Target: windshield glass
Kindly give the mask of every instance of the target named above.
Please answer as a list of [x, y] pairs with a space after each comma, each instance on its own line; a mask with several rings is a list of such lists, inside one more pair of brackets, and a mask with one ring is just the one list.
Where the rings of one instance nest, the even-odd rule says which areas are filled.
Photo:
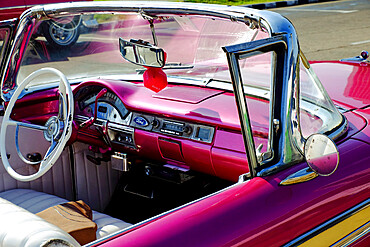
[[343, 120], [341, 115], [332, 102], [316, 76], [312, 69], [306, 69], [302, 64], [300, 71], [300, 121], [301, 129], [303, 137], [307, 138], [311, 135], [315, 133], [325, 133], [330, 131], [341, 124]]
[[[164, 69], [168, 77], [177, 77], [204, 80], [212, 80], [230, 81], [230, 75], [225, 54], [221, 47], [227, 45], [246, 42], [256, 39], [266, 38], [268, 34], [260, 31], [250, 29], [246, 24], [218, 18], [206, 18], [198, 16], [161, 16], [153, 18], [154, 34], [151, 29], [149, 21], [140, 14], [121, 15], [103, 14], [96, 15], [72, 16], [38, 22], [21, 64], [17, 79], [18, 84], [28, 75], [41, 67], [52, 67], [60, 70], [70, 79], [100, 76], [138, 74], [142, 73], [144, 68], [126, 61], [122, 58], [119, 48], [119, 38], [126, 40], [134, 39], [146, 41], [154, 45], [154, 36], [157, 40], [157, 46], [163, 48], [167, 55], [167, 61]], [[45, 78], [45, 82], [39, 79], [37, 83], [50, 82], [50, 78]]]
[[[242, 44], [253, 40], [266, 39], [270, 34], [258, 28], [251, 29], [244, 23], [220, 18], [192, 15], [173, 15], [147, 16], [141, 13], [109, 14], [90, 14], [67, 16], [51, 19], [41, 20], [34, 22], [31, 38], [24, 52], [21, 56], [21, 62], [16, 79], [17, 84], [21, 83], [29, 74], [41, 68], [48, 67], [56, 68], [64, 73], [71, 82], [80, 82], [92, 77], [107, 78], [112, 77], [124, 80], [142, 80], [142, 75], [145, 70], [143, 66], [131, 63], [122, 57], [119, 40], [140, 40], [156, 46], [164, 50], [166, 54], [166, 63], [163, 69], [167, 76], [169, 81], [185, 80], [189, 83], [201, 84], [213, 87], [223, 87], [231, 90], [231, 80], [227, 59], [222, 47], [234, 44]], [[337, 111], [318, 80], [311, 72], [307, 71], [301, 65], [301, 97], [300, 124], [304, 138], [315, 132], [326, 132], [338, 126], [342, 120], [341, 116]], [[240, 67], [244, 85], [248, 87], [247, 94], [255, 96], [266, 101], [270, 101], [271, 72], [274, 66], [271, 54], [261, 54], [240, 61]], [[45, 75], [27, 86], [41, 86], [58, 81], [49, 75]], [[24, 51], [20, 48], [19, 53]]]

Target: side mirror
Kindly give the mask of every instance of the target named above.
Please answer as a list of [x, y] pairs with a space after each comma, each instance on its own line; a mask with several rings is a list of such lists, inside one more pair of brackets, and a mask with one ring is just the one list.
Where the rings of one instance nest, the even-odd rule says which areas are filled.
[[162, 68], [165, 64], [165, 53], [163, 49], [152, 45], [148, 42], [140, 40], [133, 40], [127, 41], [119, 38], [120, 51], [123, 58], [132, 63], [143, 66], [147, 67]]
[[323, 176], [328, 176], [335, 172], [338, 166], [339, 160], [339, 153], [335, 144], [330, 138], [325, 135], [319, 134], [312, 134], [306, 141], [304, 149], [304, 153], [308, 166], [317, 174]]

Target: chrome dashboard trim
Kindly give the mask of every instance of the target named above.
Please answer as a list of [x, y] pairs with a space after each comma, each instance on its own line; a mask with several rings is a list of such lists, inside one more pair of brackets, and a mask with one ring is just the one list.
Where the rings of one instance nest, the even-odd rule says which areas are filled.
[[[129, 113], [125, 119], [125, 120], [126, 121], [117, 123], [113, 122], [109, 122], [108, 120], [108, 127], [111, 127], [116, 129], [120, 129], [131, 128], [128, 126], [130, 122], [132, 117], [132, 113]], [[106, 125], [107, 121], [103, 119], [97, 118], [95, 123], [93, 124], [96, 126], [102, 127], [102, 126]], [[74, 119], [80, 122], [85, 122], [83, 121], [89, 120], [89, 117], [80, 115], [76, 115], [75, 117], [74, 115]]]
[[[145, 126], [139, 125], [132, 120], [130, 124], [131, 127], [148, 131], [174, 137], [178, 137], [182, 139], [186, 139], [195, 141], [199, 141], [205, 143], [212, 143], [214, 136], [215, 131], [215, 127], [196, 123], [190, 121], [159, 117], [154, 115], [132, 112], [132, 118], [133, 120], [138, 117], [144, 118], [150, 123]], [[164, 124], [175, 125], [179, 126], [184, 129], [178, 131], [164, 128]], [[200, 131], [206, 131], [202, 133], [207, 135], [207, 138], [201, 136]], [[188, 131], [184, 130], [188, 127]], [[156, 122], [156, 124], [153, 123]]]

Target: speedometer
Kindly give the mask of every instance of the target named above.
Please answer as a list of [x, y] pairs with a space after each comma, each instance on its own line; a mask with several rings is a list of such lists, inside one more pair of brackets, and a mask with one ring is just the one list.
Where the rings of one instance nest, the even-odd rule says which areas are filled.
[[[118, 122], [120, 117], [123, 121], [129, 113], [123, 103], [120, 99], [115, 93], [109, 91], [98, 99], [97, 114], [97, 118], [114, 122]], [[94, 116], [95, 107], [95, 103], [96, 97], [99, 92], [102, 88], [94, 86], [86, 89], [85, 90], [81, 90], [81, 92], [76, 99], [78, 102], [79, 110], [89, 117]]]

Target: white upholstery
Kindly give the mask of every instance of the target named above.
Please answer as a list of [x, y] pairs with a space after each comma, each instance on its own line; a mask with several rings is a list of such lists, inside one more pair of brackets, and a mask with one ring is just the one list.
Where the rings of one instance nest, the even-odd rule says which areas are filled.
[[[49, 207], [57, 205], [68, 201], [53, 195], [48, 194], [27, 189], [14, 189], [16, 190], [11, 190], [0, 193], [0, 197], [5, 199], [29, 211], [34, 214], [42, 211]], [[93, 210], [93, 220], [97, 225], [98, 228], [96, 233], [97, 239], [108, 235], [121, 229], [131, 226], [131, 224], [125, 222], [107, 215], [97, 212]], [[0, 213], [3, 211], [0, 207]]]
[[[70, 153], [67, 147], [50, 171], [45, 174], [40, 178], [31, 182], [21, 182], [14, 179], [6, 172], [0, 159], [0, 192], [18, 188], [30, 189], [44, 192], [72, 200], [73, 197], [72, 180], [70, 164]], [[38, 152], [44, 155], [50, 143], [45, 140], [41, 131], [32, 130], [27, 128], [20, 128], [19, 133], [20, 149], [24, 155]], [[10, 155], [9, 161], [14, 170], [21, 174], [26, 175], [32, 174], [36, 171], [34, 167], [26, 164], [19, 158], [15, 148], [15, 127], [9, 126], [6, 141], [7, 151]], [[3, 116], [0, 116], [0, 127], [2, 120]]]
[[[0, 159], [0, 198], [3, 198], [35, 214], [49, 207], [69, 201], [73, 200], [72, 174], [69, 149], [67, 147], [58, 160], [50, 170], [37, 180], [30, 182], [20, 182], [12, 178], [5, 170]], [[75, 179], [77, 199], [82, 200], [90, 206], [93, 210], [93, 220], [97, 224], [98, 228], [96, 235], [98, 239], [119, 230], [132, 225], [94, 210], [102, 211], [107, 205], [113, 193], [121, 173], [111, 168], [110, 162], [103, 162], [99, 167], [87, 160], [86, 155], [96, 155], [88, 150], [88, 145], [80, 143], [74, 143], [72, 146], [75, 159]], [[38, 152], [44, 154], [50, 145], [43, 137], [42, 132], [21, 128], [19, 133], [20, 139], [20, 148], [23, 154]], [[13, 168], [15, 170], [21, 174], [27, 175], [35, 172], [35, 168], [22, 162], [18, 156], [16, 151], [14, 138], [15, 132], [14, 128], [10, 127], [6, 139], [7, 151], [10, 155], [9, 161]], [[0, 204], [0, 225], [4, 222], [2, 216], [4, 212]], [[3, 118], [0, 115], [0, 126]], [[5, 229], [0, 228], [2, 234]], [[16, 233], [20, 234], [20, 230]]]
[[88, 144], [78, 143], [78, 142], [73, 144], [73, 154], [75, 158], [76, 189], [77, 194], [77, 198], [82, 200], [90, 206], [93, 210], [102, 211], [108, 204], [120, 177], [120, 172], [111, 168], [111, 162], [103, 162], [98, 166], [89, 161], [86, 156], [89, 155], [93, 157], [98, 155], [88, 150]]
[[[82, 200], [90, 206], [94, 210], [102, 211], [107, 206], [117, 184], [121, 173], [112, 169], [110, 162], [104, 162], [99, 166], [92, 163], [85, 157], [88, 155], [95, 156], [96, 154], [90, 151], [87, 144], [77, 142], [72, 145], [75, 167], [74, 169], [77, 198]], [[47, 193], [71, 200], [73, 199], [72, 176], [69, 148], [66, 148], [51, 170], [35, 181], [29, 182], [20, 182], [12, 178], [5, 170], [0, 159], [0, 192], [15, 189], [30, 189]], [[20, 139], [20, 148], [23, 154], [34, 153], [38, 152], [44, 154], [50, 145], [44, 138], [42, 132], [20, 127], [19, 135]], [[36, 170], [31, 165], [27, 165], [19, 158], [15, 148], [15, 129], [10, 126], [8, 132], [6, 140], [7, 150], [10, 155], [9, 161], [14, 170], [21, 174], [26, 175], [33, 174]], [[0, 116], [0, 127], [2, 120], [3, 116]]]
[[63, 240], [71, 246], [80, 246], [76, 240], [64, 231], [56, 226], [49, 223], [36, 215], [31, 213], [24, 209], [4, 199], [0, 198], [0, 246], [9, 247], [20, 247], [18, 246], [27, 247], [39, 247], [44, 245], [47, 241], [54, 240]]

